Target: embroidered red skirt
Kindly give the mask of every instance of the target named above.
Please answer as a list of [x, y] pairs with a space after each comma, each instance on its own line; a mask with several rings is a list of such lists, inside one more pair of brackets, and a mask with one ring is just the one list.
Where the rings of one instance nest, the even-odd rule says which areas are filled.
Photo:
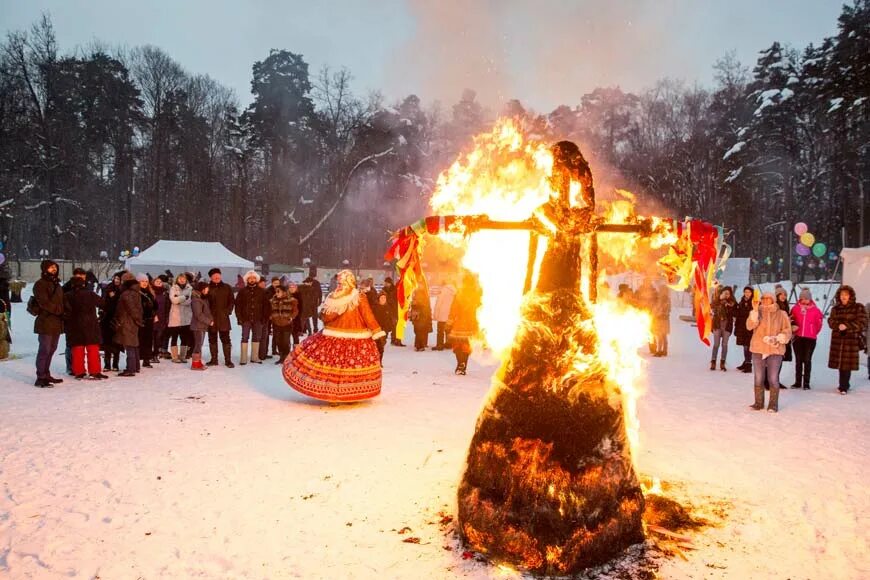
[[307, 396], [321, 400], [333, 402], [351, 402], [372, 398], [380, 394], [382, 381], [382, 373], [378, 348], [372, 339], [355, 339], [326, 336], [321, 333], [316, 333], [303, 341], [286, 359], [283, 366], [283, 377], [291, 388]]

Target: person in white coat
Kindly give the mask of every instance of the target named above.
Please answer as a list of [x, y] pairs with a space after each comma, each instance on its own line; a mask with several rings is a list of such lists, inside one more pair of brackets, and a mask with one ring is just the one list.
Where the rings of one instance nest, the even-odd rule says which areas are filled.
[[437, 336], [434, 350], [439, 351], [451, 348], [449, 342], [449, 329], [448, 324], [451, 308], [457, 291], [451, 280], [447, 279], [440, 287], [435, 295], [435, 304], [433, 312], [433, 318], [436, 323], [436, 330]]

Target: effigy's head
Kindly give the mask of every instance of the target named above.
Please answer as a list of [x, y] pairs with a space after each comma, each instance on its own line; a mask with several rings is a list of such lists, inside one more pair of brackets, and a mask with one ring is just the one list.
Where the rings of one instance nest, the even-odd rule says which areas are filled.
[[[551, 151], [553, 158], [553, 166], [550, 178], [550, 185], [554, 193], [558, 195], [561, 203], [567, 205], [576, 203], [575, 199], [582, 197], [583, 205], [592, 206], [594, 202], [594, 196], [592, 186], [592, 174], [588, 163], [577, 145], [570, 141], [560, 141], [552, 146]], [[572, 195], [572, 182], [580, 186], [580, 196]]]

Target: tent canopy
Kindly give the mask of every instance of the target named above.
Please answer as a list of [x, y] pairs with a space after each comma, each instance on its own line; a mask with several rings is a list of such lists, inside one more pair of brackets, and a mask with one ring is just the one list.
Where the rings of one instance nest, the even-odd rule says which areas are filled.
[[221, 269], [223, 276], [230, 284], [234, 284], [236, 276], [254, 268], [255, 264], [234, 254], [219, 242], [207, 242], [160, 240], [137, 256], [127, 259], [126, 268], [135, 273], [148, 273], [155, 277], [168, 269], [175, 274], [186, 270], [193, 273], [202, 272], [204, 276], [210, 268], [216, 267]]
[[859, 248], [843, 248], [841, 251], [841, 256], [843, 260], [843, 283], [852, 286], [856, 293], [858, 301], [864, 303], [870, 302], [870, 246], [866, 246]]

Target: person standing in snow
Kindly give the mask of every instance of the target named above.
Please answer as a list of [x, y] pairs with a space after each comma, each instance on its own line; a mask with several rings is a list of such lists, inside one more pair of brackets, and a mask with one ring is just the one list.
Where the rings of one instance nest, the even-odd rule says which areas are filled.
[[210, 353], [210, 359], [206, 365], [211, 366], [218, 365], [218, 354], [217, 345], [219, 336], [227, 369], [235, 367], [231, 359], [231, 341], [230, 332], [231, 326], [230, 317], [234, 308], [234, 298], [232, 286], [222, 281], [222, 271], [218, 268], [213, 268], [208, 271], [209, 281], [209, 291], [207, 297], [211, 313], [215, 324], [209, 327], [208, 334]]
[[139, 284], [139, 289], [143, 312], [143, 324], [139, 330], [139, 343], [140, 355], [143, 367], [147, 368], [151, 368], [151, 364], [154, 354], [154, 345], [153, 341], [154, 333], [154, 320], [156, 316], [156, 303], [154, 294], [151, 286], [151, 282], [146, 274], [140, 272], [136, 277]]
[[382, 372], [377, 347], [374, 341], [385, 335], [376, 320], [366, 297], [358, 291], [355, 277], [351, 271], [343, 270], [337, 276], [338, 282], [337, 289], [330, 294], [321, 306], [321, 315], [325, 326], [324, 330], [305, 339], [300, 346], [290, 353], [283, 366], [283, 376], [290, 387], [303, 394], [318, 399], [333, 402], [350, 402], [373, 398], [381, 393]]
[[292, 333], [294, 321], [299, 315], [298, 301], [289, 295], [286, 289], [280, 284], [274, 288], [274, 292], [270, 302], [270, 318], [274, 334], [273, 340], [278, 349], [279, 359], [275, 364], [283, 364], [290, 352], [290, 337]]
[[169, 358], [168, 345], [168, 337], [166, 331], [170, 307], [170, 302], [168, 298], [168, 287], [167, 289], [168, 278], [165, 274], [161, 274], [152, 281], [152, 289], [154, 293], [155, 307], [155, 317], [153, 327], [153, 336], [152, 343], [154, 346], [154, 354], [151, 363], [159, 363], [161, 357], [165, 358]]
[[440, 286], [437, 293], [433, 313], [433, 317], [436, 324], [436, 345], [433, 350], [440, 351], [449, 348], [448, 323], [450, 315], [450, 311], [456, 294], [456, 289], [448, 277]]
[[293, 347], [297, 346], [300, 342], [304, 326], [303, 316], [303, 312], [306, 308], [306, 298], [296, 283], [290, 282], [288, 286], [288, 295], [297, 302], [297, 313], [293, 320], [293, 324], [291, 330]]
[[[269, 286], [265, 288], [266, 303], [267, 309], [262, 338], [260, 345], [260, 360], [267, 360], [273, 358], [273, 354], [277, 354], [278, 351], [274, 333], [273, 325], [271, 321], [271, 314], [269, 311], [271, 307], [271, 300], [274, 296], [277, 288], [281, 286], [280, 278], [276, 277], [272, 277]], [[265, 278], [263, 278], [260, 284], [264, 284]], [[270, 348], [270, 336], [271, 338], [271, 351]]]
[[396, 329], [398, 321], [398, 291], [391, 277], [386, 277], [384, 283], [383, 290], [387, 298], [387, 310], [390, 315], [391, 327], [383, 329], [389, 334], [390, 343], [394, 346], [402, 347], [406, 346], [396, 336]]
[[429, 292], [425, 282], [415, 289], [409, 313], [409, 318], [413, 324], [415, 336], [415, 351], [425, 351], [428, 346], [428, 336], [432, 331], [432, 315]]
[[34, 284], [32, 300], [36, 310], [31, 310], [29, 301], [28, 311], [35, 314], [34, 331], [38, 336], [39, 349], [36, 359], [36, 379], [34, 386], [44, 388], [51, 387], [55, 384], [63, 383], [63, 379], [53, 377], [50, 372], [51, 360], [57, 349], [59, 338], [63, 331], [64, 297], [63, 291], [58, 279], [58, 265], [52, 260], [43, 260], [41, 264], [41, 278]]
[[72, 373], [78, 379], [83, 379], [87, 376], [85, 372], [85, 365], [87, 361], [87, 372], [91, 379], [97, 380], [109, 378], [101, 372], [100, 362], [100, 351], [101, 332], [98, 314], [98, 310], [103, 304], [102, 298], [87, 287], [87, 281], [83, 278], [74, 278], [71, 289], [64, 296], [64, 311], [66, 338], [72, 354]]
[[753, 309], [747, 320], [747, 328], [753, 331], [750, 347], [753, 361], [755, 403], [749, 407], [758, 410], [764, 409], [765, 377], [770, 385], [770, 394], [767, 411], [774, 413], [778, 412], [779, 380], [779, 373], [786, 344], [791, 340], [792, 332], [789, 316], [776, 305], [774, 295], [768, 291], [762, 295], [761, 304], [753, 303]]
[[202, 349], [207, 331], [214, 323], [207, 299], [207, 295], [209, 290], [209, 283], [205, 281], [198, 281], [194, 287], [191, 296], [191, 331], [193, 334], [193, 341], [191, 370], [195, 370], [202, 371], [206, 369], [202, 362]]
[[752, 360], [750, 346], [752, 336], [752, 332], [747, 329], [746, 322], [753, 308], [753, 288], [747, 285], [743, 290], [743, 294], [736, 307], [735, 322], [735, 328], [736, 344], [743, 347], [744, 361], [736, 370], [746, 373], [752, 372]]
[[[787, 314], [790, 314], [790, 307], [787, 296], [787, 293], [783, 286], [779, 286], [775, 293], [777, 306]], [[792, 353], [792, 347], [791, 343], [785, 344], [786, 350], [783, 358], [783, 362], [791, 362], [793, 358]]]
[[478, 334], [479, 328], [477, 318], [477, 311], [481, 305], [482, 291], [477, 279], [471, 272], [466, 272], [461, 285], [451, 305], [451, 310], [449, 318], [450, 334], [450, 339], [457, 364], [455, 374], [466, 375], [468, 360], [472, 351], [471, 340]]
[[251, 340], [250, 347], [250, 363], [262, 364], [259, 355], [259, 349], [264, 320], [267, 314], [266, 293], [264, 289], [259, 286], [260, 276], [256, 271], [250, 270], [245, 275], [246, 286], [238, 292], [235, 302], [235, 311], [238, 323], [241, 327], [241, 343], [240, 366], [248, 364], [249, 348], [249, 339]]
[[800, 291], [799, 301], [792, 307], [791, 316], [793, 323], [792, 329], [795, 337], [793, 341], [795, 358], [795, 382], [791, 388], [809, 390], [813, 353], [815, 349], [818, 335], [822, 328], [824, 315], [813, 300], [811, 292], [807, 287]]
[[124, 348], [126, 356], [126, 369], [118, 376], [125, 377], [131, 377], [140, 372], [139, 337], [139, 330], [144, 325], [142, 304], [138, 281], [132, 273], [126, 272], [121, 277], [123, 290], [118, 301], [113, 324], [115, 329], [114, 339], [117, 344]]
[[718, 290], [718, 298], [712, 303], [713, 330], [714, 343], [712, 349], [712, 354], [710, 366], [710, 370], [716, 370], [716, 361], [720, 345], [722, 349], [720, 364], [720, 370], [727, 371], [725, 363], [727, 356], [728, 342], [734, 329], [734, 322], [737, 308], [737, 304], [733, 298], [731, 288], [725, 287]]
[[191, 305], [192, 297], [192, 290], [187, 273], [181, 273], [176, 277], [175, 282], [169, 292], [170, 309], [168, 323], [168, 330], [172, 363], [184, 363], [188, 350], [191, 345], [189, 340], [192, 315]]
[[851, 372], [859, 369], [859, 353], [862, 347], [862, 340], [865, 336], [867, 321], [867, 315], [863, 305], [857, 302], [854, 289], [848, 285], [843, 285], [836, 292], [836, 303], [831, 310], [828, 321], [829, 326], [832, 331], [828, 367], [839, 371], [839, 379], [838, 392], [844, 396], [851, 388], [850, 381]]
[[[377, 295], [377, 301], [372, 307], [375, 318], [382, 329], [389, 328], [391, 321], [386, 293], [382, 291]], [[383, 367], [383, 357], [387, 339], [386, 334], [375, 341], [378, 348], [381, 365]]]
[[[87, 280], [87, 272], [82, 268], [78, 267], [73, 270], [73, 275], [62, 287], [65, 296], [72, 290], [73, 284], [76, 280]], [[69, 340], [66, 340], [65, 351], [66, 371], [69, 376], [74, 376], [72, 365], [72, 352]]]
[[654, 340], [653, 347], [653, 355], [657, 357], [664, 357], [668, 356], [668, 335], [670, 331], [670, 320], [671, 308], [670, 291], [667, 285], [662, 285], [657, 295], [652, 312], [652, 328]]
[[118, 301], [123, 290], [121, 278], [124, 272], [119, 272], [114, 274], [111, 281], [103, 291], [103, 310], [101, 316], [101, 328], [103, 341], [104, 359], [104, 363], [103, 368], [107, 370], [119, 371], [120, 349], [114, 340], [114, 329], [112, 324], [117, 306]]

